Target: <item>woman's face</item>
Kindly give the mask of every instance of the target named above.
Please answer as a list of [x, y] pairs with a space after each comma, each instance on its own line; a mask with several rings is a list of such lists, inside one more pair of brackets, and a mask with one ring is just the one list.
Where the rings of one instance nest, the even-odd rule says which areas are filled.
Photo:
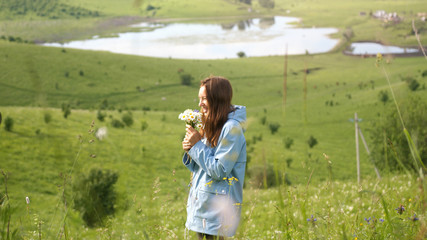
[[199, 106], [201, 110], [201, 112], [207, 115], [209, 110], [209, 104], [208, 104], [206, 88], [205, 86], [201, 86], [199, 92], [198, 96], [199, 98]]

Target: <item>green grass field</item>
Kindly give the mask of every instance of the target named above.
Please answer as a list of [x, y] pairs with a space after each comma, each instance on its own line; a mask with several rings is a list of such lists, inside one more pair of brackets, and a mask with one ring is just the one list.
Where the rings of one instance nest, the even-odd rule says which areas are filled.
[[[182, 151], [180, 142], [184, 134], [184, 125], [178, 118], [179, 113], [188, 108], [197, 108], [198, 81], [212, 74], [224, 76], [230, 79], [234, 89], [233, 103], [248, 106], [248, 128], [246, 134], [250, 159], [248, 169], [263, 169], [267, 164], [284, 174], [292, 184], [266, 189], [254, 189], [255, 177], [247, 177], [241, 226], [235, 239], [403, 239], [422, 239], [425, 234], [425, 182], [406, 176], [396, 176], [383, 171], [384, 180], [376, 181], [374, 169], [364, 148], [360, 144], [362, 185], [357, 185], [354, 131], [354, 114], [363, 119], [360, 126], [369, 144], [375, 124], [384, 120], [386, 111], [394, 107], [392, 101], [384, 104], [378, 98], [379, 91], [390, 91], [385, 75], [375, 64], [375, 59], [344, 56], [338, 51], [329, 54], [288, 56], [288, 84], [285, 109], [283, 105], [283, 56], [217, 60], [176, 60], [123, 55], [101, 52], [54, 48], [0, 40], [0, 109], [3, 119], [0, 131], [0, 169], [8, 174], [7, 182], [2, 178], [0, 192], [3, 197], [7, 185], [8, 201], [2, 200], [2, 217], [10, 205], [12, 212], [10, 232], [17, 230], [16, 239], [41, 239], [184, 239], [185, 207], [189, 174], [181, 162]], [[155, 16], [159, 18], [190, 18], [224, 16], [248, 16], [256, 14], [289, 15], [302, 17], [304, 26], [335, 26], [342, 31], [351, 25], [355, 35], [354, 40], [372, 40], [403, 45], [417, 45], [414, 36], [401, 37], [411, 29], [409, 17], [426, 8], [422, 1], [329, 1], [277, 1], [274, 10], [261, 9], [257, 2], [253, 3], [253, 13], [233, 1], [124, 1], [118, 5], [117, 1], [64, 1], [60, 2], [102, 13], [99, 17], [51, 19], [28, 15], [19, 18], [8, 14], [0, 23], [0, 35], [20, 37], [28, 40], [52, 41], [84, 37], [101, 33], [108, 34], [127, 29], [126, 24], [101, 28], [102, 23], [123, 19], [127, 23], [147, 17], [146, 7], [149, 3], [159, 8]], [[118, 193], [117, 212], [103, 228], [86, 228], [78, 212], [72, 209], [73, 193], [71, 187], [74, 181], [94, 167], [115, 170], [120, 175], [116, 187]], [[427, 101], [426, 78], [421, 75], [427, 70], [427, 63], [423, 57], [399, 58], [385, 56], [384, 65], [399, 103], [415, 96]], [[400, 26], [385, 28], [379, 21], [358, 15], [360, 11], [373, 11], [377, 9], [402, 12], [408, 16]], [[130, 112], [135, 123], [129, 127], [112, 128], [112, 120], [121, 118]], [[182, 86], [178, 72], [182, 70], [195, 78], [191, 86]], [[103, 140], [98, 140], [88, 132], [102, 127], [108, 128], [108, 136]], [[417, 91], [410, 91], [404, 77], [412, 77], [421, 84]], [[64, 103], [71, 106], [71, 114], [65, 119], [60, 108]], [[5, 120], [8, 116], [15, 121], [12, 131], [5, 131]], [[312, 148], [308, 148], [307, 141], [311, 135], [319, 142]], [[1, 239], [5, 238], [7, 218], [2, 219]], [[269, 124], [281, 124], [277, 133], [270, 133]], [[97, 114], [102, 105], [105, 121], [97, 120]], [[400, 215], [394, 210], [404, 204], [406, 211]], [[285, 149], [286, 138], [293, 140], [293, 146]], [[148, 129], [141, 130], [142, 121], [148, 124]], [[44, 120], [46, 115], [52, 116], [49, 123]], [[25, 196], [31, 199], [29, 206], [25, 202]], [[426, 33], [421, 32], [422, 42]]]

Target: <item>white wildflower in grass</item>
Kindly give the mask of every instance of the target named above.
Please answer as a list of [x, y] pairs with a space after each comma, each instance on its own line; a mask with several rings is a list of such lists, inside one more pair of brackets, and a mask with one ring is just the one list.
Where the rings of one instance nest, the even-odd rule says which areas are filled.
[[203, 125], [202, 124], [202, 114], [197, 110], [186, 109], [183, 113], [179, 114], [179, 119], [184, 121], [186, 124], [190, 125], [197, 130], [201, 129]]
[[30, 204], [30, 201], [29, 197], [26, 197], [26, 203], [29, 204]]
[[106, 127], [102, 127], [100, 128], [96, 131], [95, 135], [98, 140], [102, 140], [107, 137], [107, 129]]

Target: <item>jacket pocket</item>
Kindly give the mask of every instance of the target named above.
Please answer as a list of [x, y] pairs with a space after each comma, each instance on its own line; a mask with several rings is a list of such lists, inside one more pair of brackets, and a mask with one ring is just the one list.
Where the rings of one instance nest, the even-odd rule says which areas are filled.
[[196, 195], [197, 195], [194, 207], [195, 207], [194, 212], [195, 217], [203, 219], [211, 223], [218, 223], [221, 218], [220, 207], [218, 206], [222, 201], [221, 199], [227, 198], [228, 190], [229, 187], [226, 181], [213, 181], [212, 184], [207, 183], [199, 188]]

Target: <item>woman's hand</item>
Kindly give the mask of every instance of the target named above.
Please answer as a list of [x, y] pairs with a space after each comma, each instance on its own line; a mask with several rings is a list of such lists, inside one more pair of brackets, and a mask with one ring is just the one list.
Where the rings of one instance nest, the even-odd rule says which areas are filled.
[[202, 137], [200, 133], [192, 127], [190, 125], [186, 125], [186, 134], [184, 139], [182, 143], [183, 147], [183, 148], [185, 151], [189, 151], [196, 143], [202, 139]]

